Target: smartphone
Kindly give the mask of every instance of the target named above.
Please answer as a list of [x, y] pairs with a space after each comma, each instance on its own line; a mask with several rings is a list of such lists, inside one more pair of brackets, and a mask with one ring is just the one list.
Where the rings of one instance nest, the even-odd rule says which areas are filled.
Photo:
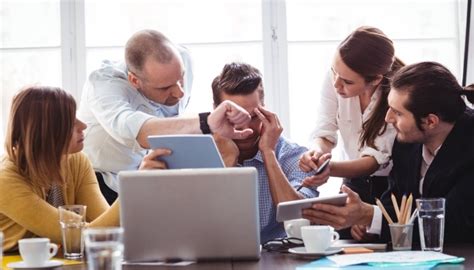
[[328, 165], [330, 161], [330, 159], [328, 159], [315, 171], [314, 175], [317, 175], [323, 172]]

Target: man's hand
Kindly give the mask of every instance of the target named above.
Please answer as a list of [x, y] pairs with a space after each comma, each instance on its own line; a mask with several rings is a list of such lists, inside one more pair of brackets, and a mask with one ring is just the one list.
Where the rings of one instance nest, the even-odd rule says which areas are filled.
[[167, 166], [165, 162], [156, 159], [159, 158], [157, 157], [169, 155], [171, 154], [171, 150], [162, 148], [152, 149], [149, 153], [147, 153], [140, 164], [139, 169], [139, 170], [160, 169], [167, 169]]
[[[328, 178], [329, 180], [331, 163], [329, 163], [325, 169], [320, 173], [312, 176], [307, 177], [303, 180], [302, 185], [306, 187], [317, 187], [322, 185], [327, 182]], [[326, 153], [319, 157], [316, 163], [317, 168], [318, 168], [327, 160], [331, 158], [331, 154], [330, 153]]]
[[318, 166], [318, 164], [323, 164], [318, 162], [323, 153], [318, 152], [315, 150], [311, 150], [306, 152], [300, 157], [299, 162], [299, 166], [301, 170], [305, 172], [309, 172], [313, 170], [317, 170]]
[[372, 242], [377, 240], [379, 236], [376, 234], [371, 234], [367, 233], [367, 229], [368, 227], [364, 225], [355, 225], [351, 227], [351, 234], [353, 238], [354, 239], [361, 242]]
[[208, 124], [212, 132], [213, 133], [218, 134], [224, 137], [232, 139], [244, 139], [251, 135], [254, 132], [249, 128], [248, 128], [239, 131], [239, 127], [247, 126], [251, 119], [250, 114], [244, 109], [233, 102], [228, 100], [226, 100], [219, 104], [215, 109], [208, 117]]
[[326, 204], [317, 203], [313, 204], [311, 208], [303, 210], [303, 218], [309, 219], [313, 224], [321, 224], [333, 226], [336, 230], [347, 228], [356, 225], [369, 225], [371, 222], [373, 214], [373, 207], [369, 204], [365, 203], [361, 201], [358, 194], [354, 192], [346, 186], [342, 186], [342, 192], [349, 194], [345, 206], [337, 206]]
[[262, 124], [262, 129], [260, 135], [259, 146], [259, 150], [263, 152], [270, 150], [272, 151], [275, 150], [276, 145], [281, 134], [283, 130], [277, 115], [274, 113], [266, 109], [262, 106], [260, 106], [254, 110], [254, 111], [259, 119], [261, 120]]
[[219, 151], [223, 159], [226, 166], [227, 167], [233, 167], [237, 165], [238, 159], [240, 152], [237, 146], [233, 141], [233, 140], [220, 136], [217, 134], [213, 134], [213, 136]]

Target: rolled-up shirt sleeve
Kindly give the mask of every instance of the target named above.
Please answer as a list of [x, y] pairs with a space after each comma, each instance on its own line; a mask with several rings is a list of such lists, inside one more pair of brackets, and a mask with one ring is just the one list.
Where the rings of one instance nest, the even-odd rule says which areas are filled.
[[89, 87], [94, 87], [102, 91], [90, 91], [87, 100], [90, 109], [93, 113], [99, 123], [114, 140], [133, 149], [137, 148], [141, 148], [136, 140], [138, 134], [144, 122], [153, 117], [153, 115], [140, 111], [132, 107], [130, 98], [140, 98], [129, 95], [130, 91], [137, 91], [131, 87], [126, 79], [120, 80], [109, 80], [103, 78], [95, 80], [91, 79]]
[[377, 149], [366, 145], [360, 149], [360, 157], [366, 156], [370, 156], [374, 157], [377, 162], [380, 166], [381, 170], [385, 168], [390, 164], [393, 146], [396, 135], [396, 131], [391, 124], [387, 124], [387, 127], [384, 133], [376, 138], [374, 142]]

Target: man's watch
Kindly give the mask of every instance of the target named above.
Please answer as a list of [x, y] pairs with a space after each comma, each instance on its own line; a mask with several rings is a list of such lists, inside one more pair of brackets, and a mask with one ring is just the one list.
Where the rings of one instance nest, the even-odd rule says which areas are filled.
[[210, 112], [202, 112], [204, 113], [199, 113], [199, 116], [200, 128], [203, 134], [212, 134], [212, 132], [209, 125], [208, 124], [208, 117], [210, 114]]

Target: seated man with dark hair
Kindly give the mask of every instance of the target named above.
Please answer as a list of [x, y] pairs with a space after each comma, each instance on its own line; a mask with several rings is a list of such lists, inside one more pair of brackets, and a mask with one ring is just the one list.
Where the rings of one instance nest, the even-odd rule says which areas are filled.
[[[253, 134], [247, 138], [230, 140], [215, 136], [219, 149], [227, 166], [233, 166], [237, 165], [257, 168], [259, 180], [259, 198], [261, 237], [262, 242], [285, 236], [285, 232], [282, 224], [276, 221], [276, 205], [281, 202], [318, 196], [318, 192], [315, 187], [309, 188], [303, 187], [299, 192], [295, 189], [301, 185], [303, 180], [312, 174], [302, 172], [298, 167], [298, 158], [308, 149], [289, 142], [281, 136], [283, 129], [276, 114], [270, 111], [264, 107], [264, 93], [261, 74], [256, 68], [244, 63], [232, 63], [226, 65], [220, 75], [216, 77], [212, 83], [214, 106], [218, 106], [223, 101], [230, 100], [247, 110], [252, 118], [249, 124], [240, 128], [249, 128], [253, 130]], [[328, 171], [323, 171], [326, 176], [320, 184], [324, 183], [328, 177]], [[330, 158], [329, 153], [324, 159]]]

